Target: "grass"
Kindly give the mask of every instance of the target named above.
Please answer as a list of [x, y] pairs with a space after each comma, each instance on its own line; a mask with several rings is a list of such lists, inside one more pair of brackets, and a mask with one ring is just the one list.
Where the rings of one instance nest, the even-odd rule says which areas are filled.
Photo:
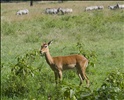
[[[62, 3], [38, 2], [34, 2], [34, 6], [32, 7], [29, 6], [29, 2], [15, 3], [2, 3], [1, 6], [1, 57], [2, 57], [1, 61], [4, 66], [1, 70], [2, 70], [2, 79], [3, 81], [6, 74], [10, 73], [10, 67], [9, 69], [10, 64], [16, 64], [16, 57], [19, 55], [24, 55], [25, 53], [35, 49], [39, 51], [41, 43], [51, 41], [53, 38], [54, 42], [50, 47], [50, 51], [52, 56], [65, 55], [73, 54], [74, 53], [78, 53], [79, 51], [76, 46], [78, 41], [82, 44], [84, 51], [93, 51], [97, 56], [97, 62], [95, 62], [95, 67], [88, 66], [88, 76], [91, 82], [91, 88], [96, 89], [100, 86], [109, 72], [114, 71], [118, 69], [124, 72], [123, 55], [124, 55], [123, 51], [124, 49], [123, 45], [124, 27], [124, 19], [123, 21], [124, 14], [124, 10], [121, 9], [117, 10], [110, 10], [107, 8], [109, 4], [110, 5], [116, 4], [116, 2], [104, 1], [87, 1], [82, 2], [66, 2]], [[47, 93], [54, 90], [53, 87], [54, 85], [48, 83], [54, 83], [54, 76], [52, 71], [45, 61], [41, 56], [34, 64], [35, 68], [43, 64], [40, 63], [44, 63], [44, 66], [42, 66], [42, 70], [36, 79], [44, 78], [44, 82], [39, 82], [40, 86], [45, 86], [46, 88], [39, 98], [43, 98], [44, 93]], [[44, 14], [44, 10], [48, 7], [67, 7], [75, 9], [72, 14], [62, 15], [48, 15]], [[79, 83], [78, 76], [72, 71], [65, 71], [64, 74], [64, 82], [69, 83], [75, 84]], [[99, 11], [84, 12], [85, 7], [91, 5], [104, 5], [106, 9]], [[30, 11], [29, 15], [19, 16], [14, 15], [17, 11], [26, 7]], [[32, 86], [32, 87], [36, 85], [35, 81], [30, 81]], [[34, 94], [34, 98], [39, 94]], [[120, 1], [119, 3], [124, 3], [124, 2]], [[41, 84], [46, 84], [42, 85]]]

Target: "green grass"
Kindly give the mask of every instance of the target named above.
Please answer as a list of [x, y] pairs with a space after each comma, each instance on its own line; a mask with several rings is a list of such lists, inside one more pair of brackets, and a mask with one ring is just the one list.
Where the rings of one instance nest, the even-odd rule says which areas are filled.
[[[114, 10], [114, 11], [107, 9], [108, 4], [110, 5], [116, 2], [96, 2], [97, 5], [105, 5], [106, 8], [102, 11], [98, 11], [84, 12], [85, 5], [92, 5], [92, 2], [84, 2], [81, 6], [80, 2], [75, 2], [77, 3], [71, 2], [72, 3], [67, 2], [61, 3], [35, 3], [33, 7], [29, 7], [28, 1], [27, 3], [18, 3], [20, 4], [13, 3], [7, 4], [5, 3], [1, 4], [1, 14], [2, 18], [1, 23], [1, 57], [2, 57], [1, 61], [3, 65], [1, 70], [2, 78], [2, 85], [7, 80], [5, 76], [10, 74], [10, 65], [13, 65], [17, 63], [16, 57], [19, 56], [24, 55], [28, 52], [35, 50], [39, 50], [42, 43], [47, 42], [53, 39], [54, 40], [53, 44], [49, 47], [52, 56], [69, 55], [75, 53], [80, 53], [76, 45], [79, 41], [82, 45], [82, 49], [85, 51], [92, 51], [95, 53], [97, 60], [94, 67], [89, 65], [87, 71], [91, 84], [90, 89], [96, 89], [100, 87], [104, 80], [107, 76], [109, 72], [120, 70], [124, 73], [124, 66], [123, 61], [124, 51], [123, 53], [124, 48], [123, 44], [124, 28], [124, 10], [120, 9], [121, 10]], [[33, 64], [33, 67], [36, 68], [40, 66], [42, 68], [40, 72], [34, 73], [36, 74], [34, 80], [32, 77], [28, 78], [29, 82], [27, 80], [26, 83], [31, 85], [28, 88], [32, 89], [29, 94], [24, 95], [24, 97], [17, 97], [21, 99], [25, 99], [27, 95], [30, 100], [35, 98], [39, 99], [40, 98], [46, 100], [48, 94], [52, 91], [56, 92], [57, 90], [54, 89], [54, 75], [52, 71], [45, 61], [44, 57], [38, 57]], [[60, 7], [58, 6], [66, 7], [70, 7], [74, 9], [74, 13], [65, 15], [46, 15], [43, 13], [45, 8], [49, 6], [50, 7]], [[78, 85], [79, 81], [78, 76], [72, 71], [64, 71], [63, 81], [68, 84], [68, 83]], [[24, 4], [24, 7], [28, 8], [30, 12], [29, 15], [19, 16], [14, 15], [19, 8], [21, 9], [23, 4]], [[8, 100], [9, 97], [3, 96], [3, 100]], [[39, 89], [40, 96], [37, 92], [38, 88]], [[12, 10], [9, 9], [11, 6]], [[86, 86], [85, 82], [83, 85]], [[124, 3], [123, 1], [119, 3]], [[37, 89], [33, 89], [36, 87]]]

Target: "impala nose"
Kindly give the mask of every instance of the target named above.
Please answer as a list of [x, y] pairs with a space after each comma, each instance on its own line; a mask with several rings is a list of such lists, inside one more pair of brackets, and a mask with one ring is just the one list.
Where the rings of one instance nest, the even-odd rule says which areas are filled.
[[43, 54], [41, 50], [39, 52], [41, 57], [42, 55], [43, 57]]
[[41, 55], [42, 53], [41, 49], [40, 51], [39, 51]]

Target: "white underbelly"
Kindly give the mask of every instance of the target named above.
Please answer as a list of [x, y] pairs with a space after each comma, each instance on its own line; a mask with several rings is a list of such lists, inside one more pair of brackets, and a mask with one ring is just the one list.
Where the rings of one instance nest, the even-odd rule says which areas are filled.
[[68, 67], [70, 68], [74, 68], [76, 64], [69, 64]]
[[64, 65], [63, 68], [64, 70], [68, 69], [72, 69], [75, 68], [76, 64], [67, 64], [69, 65]]

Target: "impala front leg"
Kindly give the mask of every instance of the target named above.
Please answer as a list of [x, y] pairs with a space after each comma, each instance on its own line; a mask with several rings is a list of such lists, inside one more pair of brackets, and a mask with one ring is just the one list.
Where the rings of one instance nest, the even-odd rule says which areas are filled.
[[59, 81], [62, 81], [62, 71], [60, 69], [59, 74]]
[[58, 73], [56, 72], [54, 72], [55, 78], [56, 85], [58, 82], [57, 81], [58, 77]]

